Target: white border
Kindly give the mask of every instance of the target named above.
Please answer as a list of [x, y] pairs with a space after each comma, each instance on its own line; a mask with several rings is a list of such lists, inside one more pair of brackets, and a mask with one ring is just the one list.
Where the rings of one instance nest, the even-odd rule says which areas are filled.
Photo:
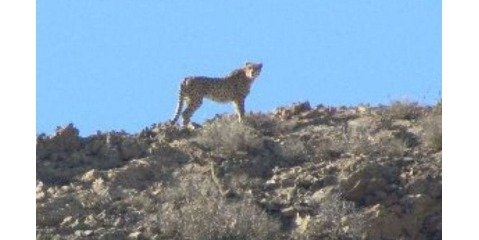
[[445, 0], [443, 4], [443, 109], [443, 207], [443, 239], [471, 239], [477, 235], [477, 217], [479, 206], [477, 202], [477, 184], [479, 180], [478, 155], [478, 123], [477, 116], [478, 103], [477, 99], [478, 93], [477, 83], [479, 79], [478, 73], [479, 65], [479, 49], [478, 12], [477, 1]]
[[2, 239], [36, 239], [35, 204], [35, 161], [36, 157], [35, 148], [35, 138], [36, 134], [35, 127], [35, 50], [36, 45], [35, 32], [35, 1], [0, 1], [0, 109], [2, 114], [0, 123], [1, 169], [0, 189], [2, 193], [0, 200], [0, 216], [2, 232]]

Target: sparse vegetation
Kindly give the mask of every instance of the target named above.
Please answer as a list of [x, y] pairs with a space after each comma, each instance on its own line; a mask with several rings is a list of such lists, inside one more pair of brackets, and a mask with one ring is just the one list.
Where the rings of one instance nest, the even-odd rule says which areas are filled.
[[370, 125], [361, 125], [352, 127], [349, 131], [345, 133], [346, 138], [344, 143], [347, 151], [357, 155], [364, 154], [370, 154], [374, 151], [379, 150], [375, 146], [373, 139], [374, 131], [374, 126]]
[[247, 119], [247, 124], [258, 131], [262, 133], [262, 135], [271, 137], [280, 135], [283, 133], [288, 131], [281, 123], [270, 114], [260, 113], [262, 112], [258, 112], [256, 113], [251, 113], [247, 116], [246, 121]]
[[390, 106], [387, 110], [385, 114], [391, 118], [393, 119], [397, 119], [412, 120], [417, 119], [421, 114], [421, 108], [417, 102], [404, 100], [400, 101], [398, 99], [397, 101], [393, 101]]
[[[250, 199], [240, 199], [233, 201], [229, 201], [223, 198], [217, 191], [214, 184], [209, 180], [197, 182], [190, 182], [179, 187], [175, 187], [168, 190], [167, 193], [173, 194], [174, 204], [166, 204], [161, 212], [160, 223], [161, 234], [159, 238], [166, 239], [256, 239], [278, 239], [280, 236], [280, 225], [278, 221], [269, 216]], [[171, 197], [166, 194], [165, 198]]]
[[440, 103], [433, 109], [432, 113], [424, 118], [422, 123], [422, 127], [427, 144], [429, 146], [436, 151], [438, 151], [442, 149], [442, 104]]
[[197, 142], [212, 151], [232, 154], [240, 151], [244, 152], [253, 151], [256, 149], [261, 149], [262, 141], [260, 133], [253, 128], [239, 122], [235, 119], [229, 118], [221, 118], [213, 122], [205, 125], [200, 131], [196, 139]]
[[322, 202], [317, 211], [317, 215], [309, 218], [303, 219], [299, 216], [297, 218], [298, 229], [293, 236], [293, 239], [298, 240], [327, 239], [346, 239], [351, 240], [364, 238], [363, 234], [368, 227], [370, 227], [364, 215], [359, 213], [353, 202], [345, 201], [341, 199], [339, 195], [333, 194]]
[[277, 239], [292, 240], [317, 239], [441, 239], [442, 173], [441, 169], [442, 143], [441, 119], [442, 115], [441, 104], [431, 108], [408, 102], [396, 102], [388, 107], [311, 107], [309, 103], [297, 103], [290, 107], [283, 107], [272, 113], [256, 113], [248, 115], [244, 123], [239, 123], [236, 117], [220, 116], [193, 130], [165, 124], [156, 124], [135, 135], [119, 132], [100, 133], [86, 138], [81, 138], [73, 124], [60, 128], [51, 136], [40, 134], [37, 138], [37, 239]]

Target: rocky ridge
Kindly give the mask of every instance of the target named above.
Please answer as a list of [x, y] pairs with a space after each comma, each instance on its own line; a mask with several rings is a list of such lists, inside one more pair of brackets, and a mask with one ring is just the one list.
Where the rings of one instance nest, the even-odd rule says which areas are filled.
[[121, 132], [101, 133], [83, 138], [73, 124], [58, 128], [51, 136], [41, 135], [37, 137], [37, 239], [441, 239], [442, 186], [441, 105], [430, 107], [407, 102], [396, 102], [388, 106], [326, 107], [321, 105], [313, 107], [307, 102], [279, 108], [270, 113], [250, 113], [246, 123], [238, 124], [234, 116], [218, 116], [194, 130], [156, 123], [137, 134]]

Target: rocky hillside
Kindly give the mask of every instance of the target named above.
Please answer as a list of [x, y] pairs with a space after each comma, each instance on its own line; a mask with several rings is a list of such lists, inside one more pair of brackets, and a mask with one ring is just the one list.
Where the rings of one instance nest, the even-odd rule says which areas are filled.
[[306, 102], [279, 108], [270, 113], [250, 113], [246, 123], [239, 124], [234, 116], [218, 116], [195, 130], [162, 124], [155, 124], [136, 134], [121, 132], [101, 132], [83, 139], [72, 124], [58, 128], [52, 136], [38, 135], [36, 164], [37, 176], [36, 203], [37, 239], [441, 239], [442, 168], [441, 159], [441, 104], [427, 108], [411, 102], [395, 102], [388, 106], [329, 107], [321, 106], [312, 107]]

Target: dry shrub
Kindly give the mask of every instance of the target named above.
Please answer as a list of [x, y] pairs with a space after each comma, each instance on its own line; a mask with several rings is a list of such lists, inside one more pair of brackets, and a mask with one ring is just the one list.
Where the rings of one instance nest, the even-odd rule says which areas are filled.
[[297, 138], [299, 137], [288, 137], [281, 142], [279, 146], [280, 146], [278, 153], [279, 156], [285, 161], [291, 165], [296, 165], [301, 163], [311, 158], [311, 153], [310, 149], [308, 149], [304, 142], [299, 139]]
[[439, 152], [442, 148], [442, 111], [438, 110], [435, 110], [432, 114], [424, 118], [421, 124], [423, 129], [423, 134], [425, 138], [426, 142], [426, 145]]
[[337, 159], [340, 155], [346, 151], [344, 135], [342, 134], [333, 135], [322, 132], [315, 132], [305, 143], [306, 148], [309, 150], [309, 158], [312, 159], [330, 160]]
[[196, 142], [212, 151], [232, 154], [239, 151], [248, 152], [262, 147], [262, 139], [260, 134], [253, 128], [243, 123], [241, 123], [234, 119], [220, 118], [204, 126], [197, 137], [195, 138]]
[[393, 101], [389, 107], [384, 114], [390, 118], [395, 119], [401, 119], [410, 120], [417, 119], [421, 114], [421, 109], [417, 102], [407, 101], [408, 100], [405, 100], [401, 101]]
[[372, 142], [372, 137], [374, 130], [373, 126], [368, 125], [366, 126], [359, 126], [348, 130], [344, 135], [345, 139], [344, 144], [344, 148], [349, 152], [357, 155], [364, 154], [369, 154], [373, 152], [377, 151], [377, 149], [373, 141]]
[[305, 226], [297, 226], [303, 231], [295, 231], [293, 234], [293, 239], [297, 240], [328, 239], [346, 239], [350, 240], [357, 239], [364, 239], [364, 233], [367, 227], [364, 215], [358, 212], [353, 202], [343, 201], [338, 194], [333, 194], [324, 200], [318, 210], [317, 215], [310, 217], [309, 221], [305, 223]]
[[140, 132], [139, 137], [145, 139], [152, 141], [157, 141], [161, 143], [170, 142], [176, 139], [179, 139], [191, 137], [192, 133], [191, 131], [188, 131], [188, 129], [182, 128], [176, 125], [166, 124], [153, 124], [149, 127], [147, 127]]
[[280, 225], [278, 221], [270, 217], [250, 200], [246, 199], [237, 200], [229, 202], [219, 194], [214, 183], [206, 179], [199, 181], [195, 179], [182, 184], [182, 185], [168, 190], [165, 197], [171, 200], [162, 206], [160, 221], [160, 239], [256, 239], [278, 239], [280, 230]]
[[287, 126], [283, 126], [279, 120], [272, 115], [259, 112], [257, 113], [250, 113], [247, 118], [247, 124], [263, 134], [265, 136], [280, 136], [288, 132], [288, 128]]
[[383, 129], [380, 121], [378, 124], [373, 123], [368, 125], [361, 125], [348, 129], [344, 134], [344, 138], [343, 147], [345, 151], [358, 155], [362, 154], [367, 155], [376, 155], [396, 157], [395, 156], [401, 157], [411, 149], [419, 145], [419, 140], [417, 136], [406, 128], [400, 126], [393, 130], [389, 129]]
[[387, 134], [381, 138], [379, 140], [377, 148], [379, 153], [383, 156], [396, 157], [401, 157], [408, 153], [410, 149], [415, 147], [419, 144], [419, 140], [417, 136], [413, 133], [408, 131], [408, 128], [400, 127], [399, 129], [391, 131], [386, 131]]
[[389, 138], [387, 139], [382, 139], [377, 146], [378, 152], [381, 156], [396, 157], [400, 157], [404, 156], [407, 152], [408, 148], [404, 140], [403, 139], [395, 138]]

